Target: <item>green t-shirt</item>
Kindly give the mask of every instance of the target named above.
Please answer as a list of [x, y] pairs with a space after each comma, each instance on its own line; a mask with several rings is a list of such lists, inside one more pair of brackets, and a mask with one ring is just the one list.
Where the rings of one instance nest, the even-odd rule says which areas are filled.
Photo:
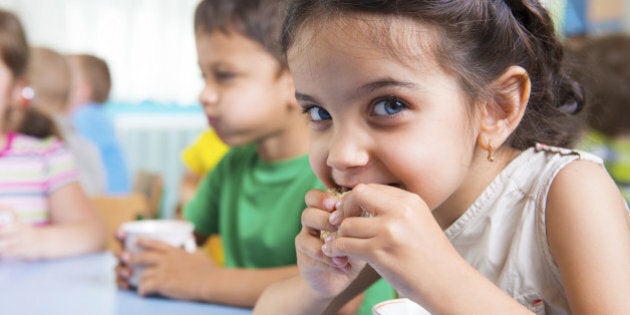
[[301, 229], [301, 214], [306, 206], [304, 199], [306, 191], [315, 188], [323, 189], [323, 186], [311, 169], [306, 155], [285, 161], [275, 162], [266, 162], [260, 159], [254, 144], [231, 149], [219, 163], [214, 170], [205, 176], [194, 197], [184, 208], [185, 217], [194, 224], [197, 232], [207, 235], [220, 234], [224, 251], [226, 267], [251, 268], [263, 268], [284, 266], [297, 264], [294, 239]]
[[[306, 155], [290, 160], [278, 162], [265, 162], [260, 159], [254, 145], [248, 145], [231, 149], [211, 172], [205, 176], [194, 197], [184, 208], [185, 217], [194, 224], [197, 232], [207, 235], [220, 234], [224, 251], [226, 267], [247, 268], [265, 268], [292, 265], [296, 265], [295, 238], [301, 228], [301, 214], [306, 206], [304, 199], [305, 193], [312, 189], [325, 189], [312, 171]], [[371, 314], [371, 307], [380, 302], [394, 297], [393, 289], [382, 280], [366, 290], [366, 295], [359, 314]]]

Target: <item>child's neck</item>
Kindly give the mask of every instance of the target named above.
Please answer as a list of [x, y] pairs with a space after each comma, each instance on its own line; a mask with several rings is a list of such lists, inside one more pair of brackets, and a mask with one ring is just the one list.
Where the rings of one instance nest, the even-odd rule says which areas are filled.
[[287, 160], [299, 157], [308, 154], [309, 131], [308, 126], [301, 117], [293, 120], [298, 123], [291, 123], [281, 130], [269, 136], [257, 141], [258, 153], [262, 160], [269, 162]]

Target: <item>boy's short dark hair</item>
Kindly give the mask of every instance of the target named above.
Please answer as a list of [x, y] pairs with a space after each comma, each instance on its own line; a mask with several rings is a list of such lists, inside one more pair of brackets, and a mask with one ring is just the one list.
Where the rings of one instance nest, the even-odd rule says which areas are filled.
[[203, 0], [198, 5], [195, 11], [194, 22], [194, 30], [196, 35], [218, 31], [225, 33], [237, 32], [259, 43], [281, 64], [282, 68], [287, 68], [287, 62], [279, 44], [282, 23], [286, 14], [286, 0]]

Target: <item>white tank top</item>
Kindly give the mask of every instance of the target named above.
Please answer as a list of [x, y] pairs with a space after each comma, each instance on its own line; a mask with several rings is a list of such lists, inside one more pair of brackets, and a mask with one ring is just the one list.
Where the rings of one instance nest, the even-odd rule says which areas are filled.
[[566, 297], [558, 269], [550, 253], [546, 232], [545, 216], [547, 196], [552, 182], [559, 171], [570, 162], [579, 159], [589, 160], [602, 165], [602, 160], [594, 155], [579, 151], [542, 145], [538, 144], [517, 156], [491, 183], [469, 209], [444, 232], [458, 252], [475, 268], [508, 294], [537, 314], [570, 314]]

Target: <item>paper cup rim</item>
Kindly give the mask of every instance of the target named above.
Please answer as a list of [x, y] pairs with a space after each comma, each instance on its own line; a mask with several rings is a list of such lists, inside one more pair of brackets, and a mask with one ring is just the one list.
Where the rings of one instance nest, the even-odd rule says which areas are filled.
[[424, 311], [424, 314], [430, 314], [430, 313], [413, 301], [407, 298], [399, 298], [395, 299], [392, 299], [380, 302], [372, 307], [372, 313], [375, 315], [381, 315], [382, 308], [395, 304], [407, 304], [409, 303], [417, 305]]
[[140, 233], [144, 234], [159, 233], [164, 233], [163, 227], [168, 227], [172, 233], [193, 233], [194, 227], [192, 223], [186, 221], [165, 219], [152, 219], [150, 220], [145, 220], [131, 221], [125, 222], [120, 226], [120, 230], [126, 233], [133, 233], [135, 234]]

